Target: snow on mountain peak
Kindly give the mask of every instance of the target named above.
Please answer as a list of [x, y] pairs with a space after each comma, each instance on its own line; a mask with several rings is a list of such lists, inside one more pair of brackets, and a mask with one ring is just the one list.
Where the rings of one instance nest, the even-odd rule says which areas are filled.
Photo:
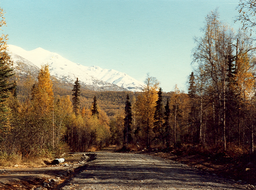
[[[45, 65], [45, 64], [49, 65], [50, 74], [58, 79], [63, 80], [66, 82], [74, 83], [77, 77], [80, 82], [86, 85], [95, 85], [101, 87], [103, 83], [107, 86], [111, 85], [116, 85], [127, 90], [134, 91], [140, 91], [144, 84], [138, 81], [124, 73], [111, 69], [103, 69], [97, 66], [92, 66], [90, 67], [81, 65], [70, 61], [66, 59], [60, 55], [56, 53], [51, 52], [40, 47], [30, 51], [27, 51], [17, 46], [12, 45], [8, 45], [8, 51], [12, 58], [14, 62], [20, 61], [28, 60], [29, 63], [32, 63], [39, 68], [41, 68], [41, 65]], [[18, 59], [23, 58], [22, 60]]]
[[51, 56], [51, 54], [55, 54], [49, 51], [45, 50], [42, 48], [37, 48], [33, 50], [29, 51], [23, 49], [17, 46], [13, 45], [8, 45], [8, 52], [13, 53], [22, 57], [33, 63], [38, 67], [40, 68], [44, 63], [47, 58]]

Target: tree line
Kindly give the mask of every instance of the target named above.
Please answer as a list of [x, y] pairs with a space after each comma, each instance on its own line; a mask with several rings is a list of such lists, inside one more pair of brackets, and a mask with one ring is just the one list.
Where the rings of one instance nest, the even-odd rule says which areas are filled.
[[256, 109], [255, 86], [255, 54], [254, 40], [247, 29], [252, 29], [255, 25], [255, 1], [241, 1], [239, 5], [240, 15], [237, 20], [242, 22], [244, 27], [236, 31], [226, 24], [222, 23], [217, 10], [213, 11], [206, 16], [206, 24], [202, 30], [203, 36], [194, 39], [196, 45], [193, 51], [193, 63], [194, 70], [189, 77], [188, 84], [188, 94], [182, 93], [176, 88], [167, 101], [166, 105], [163, 105], [162, 94], [161, 89], [158, 88], [158, 83], [153, 77], [148, 77], [145, 82], [145, 87], [141, 95], [138, 96], [131, 106], [129, 102], [126, 103], [125, 114], [116, 116], [116, 124], [112, 123], [111, 128], [114, 142], [122, 141], [119, 135], [123, 133], [123, 143], [126, 147], [129, 144], [149, 149], [157, 147], [162, 149], [181, 146], [183, 144], [197, 145], [204, 148], [212, 148], [213, 150], [225, 152], [229, 150], [235, 150], [242, 152], [254, 152], [255, 142], [254, 138], [256, 121], [255, 118]]
[[[80, 87], [78, 79], [75, 82], [73, 90], [72, 98], [69, 96], [56, 96], [55, 98], [52, 88], [52, 82], [50, 76], [48, 65], [44, 65], [40, 70], [37, 81], [31, 88], [31, 93], [24, 102], [19, 102], [15, 93], [15, 84], [9, 84], [7, 79], [3, 85], [6, 89], [6, 93], [1, 96], [2, 104], [1, 115], [3, 119], [1, 121], [1, 139], [0, 144], [2, 153], [7, 153], [8, 155], [19, 154], [25, 158], [41, 156], [50, 156], [52, 153], [57, 154], [61, 152], [65, 145], [69, 147], [67, 150], [76, 151], [87, 151], [91, 146], [100, 147], [107, 145], [110, 133], [109, 128], [109, 119], [104, 111], [98, 108], [96, 96], [94, 97], [91, 108], [80, 107]], [[6, 78], [10, 77], [13, 73], [12, 68], [6, 71], [1, 68], [1, 71], [5, 71], [7, 74]], [[6, 64], [8, 62], [4, 61], [6, 67], [9, 68]]]
[[110, 123], [110, 127], [111, 135], [110, 142], [122, 146], [125, 150], [133, 148], [138, 149], [146, 149], [150, 150], [153, 148], [162, 149], [169, 149], [174, 146], [176, 147], [184, 143], [188, 142], [188, 129], [189, 107], [189, 99], [187, 94], [179, 90], [177, 85], [174, 92], [166, 94], [163, 99], [163, 93], [156, 78], [148, 76], [145, 81], [145, 85], [141, 93], [131, 99], [127, 93], [125, 108], [123, 112], [116, 115], [116, 116]]
[[[126, 100], [119, 112], [114, 114], [110, 119], [106, 113], [98, 104], [96, 96], [93, 97], [89, 106], [84, 106], [80, 83], [78, 78], [74, 84], [70, 95], [54, 95], [54, 87], [47, 64], [41, 68], [36, 81], [32, 80], [27, 83], [27, 93], [23, 93], [23, 100], [19, 101], [17, 93], [17, 82], [10, 80], [14, 76], [11, 59], [7, 53], [7, 35], [0, 38], [0, 138], [0, 158], [15, 155], [19, 155], [24, 158], [57, 154], [67, 148], [72, 151], [86, 151], [93, 148], [99, 148], [112, 144], [121, 145], [125, 150], [134, 147], [138, 149], [164, 149], [169, 150], [174, 147], [180, 147], [186, 144], [223, 151], [231, 150], [254, 152], [254, 138], [256, 121], [254, 116], [256, 112], [255, 85], [255, 71], [254, 40], [245, 29], [241, 29], [236, 32], [226, 24], [221, 22], [217, 11], [212, 11], [206, 18], [206, 23], [202, 30], [203, 35], [195, 39], [196, 46], [193, 50], [193, 62], [194, 70], [190, 75], [188, 81], [188, 93], [181, 92], [176, 85], [173, 93], [163, 93], [156, 78], [148, 76], [145, 81], [145, 85], [141, 92], [135, 94], [127, 92]], [[253, 23], [252, 16], [248, 19], [242, 10], [249, 7], [246, 0], [239, 3], [241, 16], [238, 18], [245, 27], [247, 22]], [[6, 25], [2, 8], [0, 14], [0, 28]], [[115, 99], [111, 92], [110, 99]]]
[[[10, 57], [7, 52], [7, 35], [0, 36], [0, 164], [2, 164], [7, 160], [49, 156], [57, 155], [64, 151], [85, 151], [93, 147], [97, 148], [107, 145], [110, 134], [109, 123], [109, 119], [105, 112], [97, 105], [97, 100], [95, 96], [90, 107], [81, 107], [80, 97], [81, 93], [78, 79], [76, 80], [72, 91], [72, 96], [68, 95], [64, 96], [54, 95], [54, 87], [51, 78], [48, 65], [42, 66], [35, 81], [32, 77], [27, 77], [27, 81], [25, 82], [26, 90], [22, 97], [22, 101], [19, 100], [17, 90], [18, 83], [15, 79], [15, 74], [12, 68], [12, 62]], [[0, 28], [6, 24], [3, 10], [0, 8]]]

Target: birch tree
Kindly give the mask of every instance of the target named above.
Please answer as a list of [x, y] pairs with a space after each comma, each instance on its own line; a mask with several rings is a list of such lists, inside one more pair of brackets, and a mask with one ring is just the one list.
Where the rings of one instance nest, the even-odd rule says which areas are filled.
[[[54, 123], [54, 95], [52, 87], [52, 82], [50, 76], [49, 67], [46, 65], [41, 67], [41, 69], [38, 76], [38, 83], [35, 84], [32, 92], [33, 96], [32, 103], [35, 116], [35, 119], [38, 119], [37, 124], [36, 124], [39, 130], [37, 131], [40, 133], [39, 137], [41, 145], [42, 146], [49, 145], [50, 141], [53, 147], [54, 147], [54, 138], [55, 131], [54, 133], [55, 128]], [[49, 136], [49, 133], [53, 135]]]
[[[254, 50], [252, 44], [252, 40], [244, 31], [240, 30], [237, 33], [227, 25], [223, 24], [219, 19], [218, 12], [216, 11], [210, 13], [206, 18], [206, 25], [203, 29], [203, 37], [195, 39], [197, 45], [194, 50], [193, 59], [194, 57], [193, 63], [197, 65], [197, 72], [195, 71], [199, 84], [198, 82], [199, 95], [201, 99], [200, 118], [200, 130], [199, 138], [201, 143], [205, 131], [211, 131], [216, 145], [222, 143], [223, 150], [226, 151], [228, 142], [236, 138], [236, 133], [240, 134], [241, 117], [241, 107], [243, 100], [250, 98], [254, 84], [254, 78], [251, 71], [252, 67], [251, 54]], [[203, 121], [203, 115], [207, 116], [207, 113], [211, 113], [211, 127], [206, 128], [206, 121], [208, 120]], [[205, 106], [201, 103], [205, 101]]]
[[213, 98], [216, 102], [218, 115], [217, 114], [218, 123], [219, 127], [222, 127], [222, 137], [223, 147], [226, 151], [226, 92], [227, 88], [226, 84], [228, 61], [230, 55], [232, 51], [231, 47], [233, 34], [231, 29], [228, 28], [228, 26], [222, 24], [219, 20], [218, 12], [217, 11], [209, 13], [206, 18], [206, 25], [203, 30], [204, 36], [196, 39], [197, 46], [194, 51], [193, 58], [194, 56], [194, 63], [198, 64], [199, 71], [198, 75], [202, 79], [203, 75], [203, 81], [201, 80], [200, 94], [201, 100], [200, 122], [199, 137], [201, 143], [203, 135], [202, 132], [203, 123], [202, 102], [203, 92], [202, 85], [207, 86], [213, 86], [214, 91], [211, 92]]
[[145, 81], [145, 86], [142, 93], [138, 97], [135, 104], [136, 118], [137, 131], [140, 131], [140, 138], [149, 150], [153, 138], [154, 138], [153, 128], [154, 126], [154, 119], [155, 109], [157, 98], [157, 94], [158, 84], [159, 84], [155, 78], [154, 77], [150, 77], [148, 76]]

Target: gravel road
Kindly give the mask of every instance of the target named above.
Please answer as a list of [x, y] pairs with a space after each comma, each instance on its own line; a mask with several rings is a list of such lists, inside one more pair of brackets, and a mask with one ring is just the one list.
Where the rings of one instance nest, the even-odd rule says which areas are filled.
[[95, 189], [99, 190], [104, 189], [121, 189], [123, 190], [138, 189], [142, 190], [147, 189], [168, 189], [172, 190], [177, 189], [212, 189], [217, 190], [230, 189], [245, 189], [245, 187], [235, 183], [235, 181], [223, 179], [215, 175], [202, 172], [196, 169], [180, 163], [164, 159], [143, 154], [121, 153], [116, 153], [105, 151], [97, 152], [97, 159], [90, 162], [85, 170], [78, 174], [71, 180], [65, 184], [66, 185], [60, 189], [65, 190], [78, 189], [84, 190], [91, 189]]

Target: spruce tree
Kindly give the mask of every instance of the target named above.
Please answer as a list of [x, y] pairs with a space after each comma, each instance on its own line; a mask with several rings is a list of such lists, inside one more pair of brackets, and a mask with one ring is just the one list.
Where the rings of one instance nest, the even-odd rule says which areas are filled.
[[[231, 131], [234, 125], [235, 126], [237, 124], [237, 120], [236, 120], [239, 114], [239, 97], [236, 91], [237, 89], [237, 82], [235, 81], [236, 73], [235, 57], [233, 54], [233, 50], [230, 44], [229, 43], [226, 62], [227, 66], [227, 70], [226, 87], [227, 87], [225, 95], [225, 106], [226, 104], [225, 110], [222, 111], [225, 112], [226, 124], [225, 122], [226, 127], [226, 131]], [[238, 58], [236, 58], [237, 60], [238, 62]]]
[[8, 79], [15, 74], [13, 74], [13, 70], [10, 68], [11, 60], [10, 62], [10, 57], [4, 52], [3, 51], [0, 55], [0, 129], [3, 130], [6, 124], [7, 119], [8, 119], [6, 114], [8, 110], [6, 105], [6, 101], [9, 96], [8, 93], [12, 90], [14, 86], [13, 84], [8, 82]]
[[132, 138], [131, 133], [132, 117], [131, 104], [129, 99], [129, 95], [127, 93], [127, 97], [125, 105], [125, 110], [124, 127], [123, 133], [124, 137], [124, 145], [126, 146], [131, 142]]
[[169, 99], [167, 99], [167, 102], [165, 107], [164, 118], [164, 123], [165, 133], [164, 140], [166, 144], [167, 150], [170, 146], [170, 140], [171, 132], [170, 119], [170, 115], [171, 111], [169, 105]]
[[162, 98], [162, 89], [160, 88], [158, 92], [158, 99], [156, 103], [155, 110], [154, 118], [155, 120], [154, 125], [154, 129], [155, 137], [160, 140], [161, 139], [163, 141], [164, 130], [163, 127], [164, 114]]
[[191, 133], [190, 132], [191, 136], [190, 136], [194, 144], [194, 140], [197, 135], [197, 127], [196, 123], [197, 123], [198, 116], [196, 108], [197, 103], [196, 100], [196, 90], [195, 77], [193, 72], [191, 72], [189, 80], [189, 85], [188, 92], [190, 104], [190, 109], [189, 116], [188, 121], [189, 119], [189, 125]]
[[188, 94], [190, 98], [190, 99], [194, 99], [195, 98], [196, 90], [195, 79], [194, 74], [195, 73], [191, 72], [189, 80], [189, 85]]
[[80, 84], [78, 79], [77, 77], [77, 81], [76, 79], [72, 92], [73, 91], [72, 97], [73, 109], [75, 114], [77, 115], [79, 114], [80, 104], [80, 97], [81, 93], [80, 88]]
[[92, 113], [92, 117], [93, 116], [97, 115], [95, 116], [99, 117], [99, 113], [97, 105], [97, 100], [95, 95], [93, 100], [92, 111], [91, 109]]
[[15, 80], [13, 84], [12, 94], [17, 100], [17, 81]]

